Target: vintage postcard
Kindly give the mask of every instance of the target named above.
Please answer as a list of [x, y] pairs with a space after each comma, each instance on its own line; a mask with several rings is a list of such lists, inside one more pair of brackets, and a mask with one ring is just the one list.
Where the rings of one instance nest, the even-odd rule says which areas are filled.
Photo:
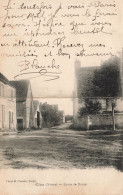
[[123, 4], [122, 0], [98, 0], [64, 0], [60, 1], [48, 0], [43, 1], [37, 0], [0, 0], [0, 110], [0, 195], [99, 195], [123, 195]]

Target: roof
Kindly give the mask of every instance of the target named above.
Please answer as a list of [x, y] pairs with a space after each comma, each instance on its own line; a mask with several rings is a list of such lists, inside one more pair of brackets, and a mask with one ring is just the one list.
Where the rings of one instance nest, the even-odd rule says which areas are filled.
[[9, 81], [0, 71], [0, 80], [6, 84], [10, 83], [9, 82]]
[[16, 101], [26, 101], [27, 97], [28, 88], [30, 84], [30, 81], [28, 80], [19, 80], [17, 81], [10, 81], [10, 82], [16, 89]]
[[4, 83], [5, 84], [9, 85], [14, 88], [15, 88], [7, 78], [0, 72], [0, 81]]
[[[100, 68], [96, 66], [93, 67], [83, 67], [77, 68], [77, 73], [76, 71], [77, 77], [77, 88], [78, 98], [81, 99], [83, 97], [95, 97], [94, 91], [93, 88], [93, 84], [92, 79], [93, 81], [94, 72], [98, 69]], [[89, 85], [89, 90], [88, 88]]]

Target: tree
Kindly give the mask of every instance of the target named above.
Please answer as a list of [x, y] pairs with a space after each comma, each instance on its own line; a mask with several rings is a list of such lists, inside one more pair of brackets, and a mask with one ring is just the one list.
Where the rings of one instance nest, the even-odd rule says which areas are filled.
[[70, 121], [74, 120], [73, 119], [73, 116], [71, 115], [66, 115], [65, 118], [65, 122]]
[[61, 116], [62, 118], [60, 111], [59, 111], [53, 107], [53, 106], [46, 103], [44, 103], [40, 105], [40, 110], [42, 114], [43, 121], [43, 125], [46, 127], [51, 127], [57, 125], [61, 123]]
[[102, 107], [100, 102], [99, 101], [95, 102], [93, 102], [93, 101], [89, 99], [85, 99], [84, 101], [84, 105], [86, 106], [80, 108], [79, 111], [79, 115], [82, 116], [88, 114], [96, 114], [100, 112], [98, 111], [100, 111]]
[[115, 130], [114, 110], [116, 104], [116, 100], [119, 96], [120, 98], [122, 93], [121, 84], [120, 67], [120, 59], [118, 57], [114, 57], [104, 62], [103, 63], [99, 69], [94, 72], [93, 81], [93, 87], [94, 93], [96, 97], [104, 97], [111, 100], [112, 104], [112, 110], [113, 126], [113, 130]]
[[94, 92], [95, 96], [102, 97], [106, 97], [113, 98], [113, 99], [121, 96], [121, 86], [120, 69], [120, 59], [117, 57], [113, 58], [112, 58], [104, 62], [99, 69], [94, 72], [93, 80]]

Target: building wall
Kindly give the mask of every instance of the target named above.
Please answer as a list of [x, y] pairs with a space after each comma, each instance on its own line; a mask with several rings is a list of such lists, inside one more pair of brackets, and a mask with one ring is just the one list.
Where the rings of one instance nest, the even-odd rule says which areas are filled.
[[27, 95], [26, 104], [26, 128], [28, 128], [32, 127], [30, 128], [34, 127], [34, 115], [33, 111], [34, 113], [33, 106], [33, 99], [32, 94], [31, 85], [29, 84]]
[[[18, 101], [16, 105], [17, 105], [16, 108], [17, 116], [17, 120], [20, 119], [24, 120], [23, 121], [23, 128], [26, 128], [26, 101], [24, 102], [20, 102]], [[17, 126], [17, 128], [18, 128], [18, 127]]]
[[65, 123], [65, 114], [63, 114], [63, 123]]
[[[27, 97], [25, 101], [17, 101], [17, 120], [19, 120], [19, 119], [23, 121], [22, 129], [25, 129], [34, 127], [34, 121], [33, 106], [33, 100], [31, 88], [30, 84], [28, 89], [27, 96]], [[18, 126], [18, 123], [17, 124]]]
[[37, 112], [39, 112], [40, 114], [40, 127], [39, 128], [42, 128], [42, 115], [39, 108], [39, 106], [38, 106], [36, 111], [34, 115], [34, 127], [37, 128], [38, 128], [37, 124]]
[[78, 108], [79, 106], [78, 101], [78, 97], [77, 84], [78, 84], [77, 81], [77, 73], [78, 67], [79, 69], [81, 65], [79, 61], [75, 61], [75, 69], [74, 82], [74, 86], [73, 101], [73, 120], [76, 121], [77, 119]]
[[[16, 91], [14, 87], [8, 85], [3, 83], [3, 82], [0, 81], [0, 129], [11, 130], [16, 130]], [[2, 121], [3, 119], [3, 123]]]

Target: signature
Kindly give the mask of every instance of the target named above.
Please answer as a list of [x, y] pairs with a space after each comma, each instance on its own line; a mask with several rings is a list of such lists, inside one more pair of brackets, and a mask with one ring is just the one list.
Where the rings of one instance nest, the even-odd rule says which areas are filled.
[[60, 78], [60, 74], [62, 73], [60, 70], [60, 65], [56, 65], [55, 59], [52, 60], [51, 64], [45, 65], [38, 65], [38, 61], [39, 60], [35, 59], [31, 62], [27, 60], [18, 62], [18, 66], [22, 67], [22, 69], [21, 69], [19, 74], [17, 75], [15, 75], [14, 79], [16, 79], [20, 77], [21, 77], [21, 80], [23, 76], [25, 79], [25, 76], [29, 78], [27, 79], [32, 79], [38, 77], [44, 76], [46, 77], [50, 77], [44, 81], [49, 81], [58, 79]]

